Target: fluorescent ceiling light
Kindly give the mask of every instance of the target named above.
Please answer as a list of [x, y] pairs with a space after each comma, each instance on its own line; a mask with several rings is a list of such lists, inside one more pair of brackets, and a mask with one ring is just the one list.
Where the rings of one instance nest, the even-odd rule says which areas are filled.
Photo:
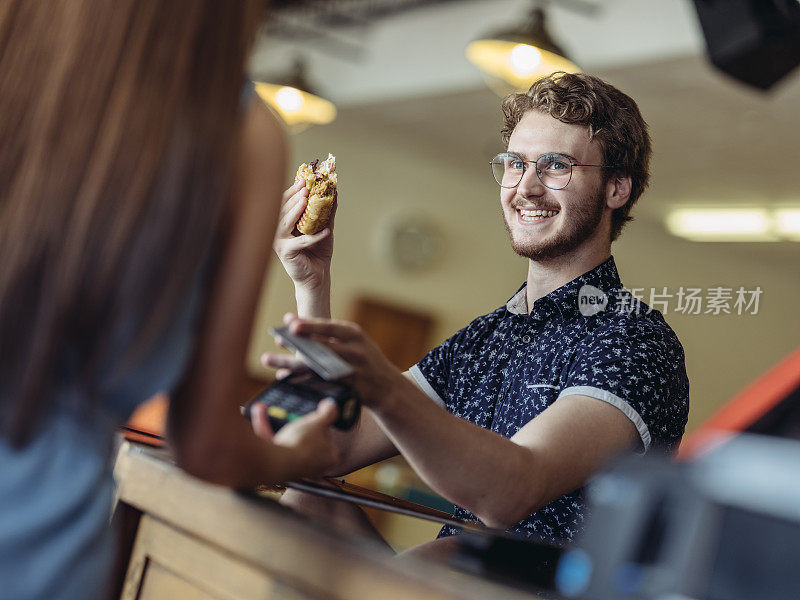
[[779, 235], [788, 239], [800, 241], [800, 208], [785, 208], [775, 210], [775, 227]]
[[697, 241], [775, 241], [780, 238], [773, 232], [772, 219], [769, 210], [761, 208], [714, 208], [702, 209], [685, 208], [673, 210], [666, 219], [666, 224], [669, 231], [675, 235]]

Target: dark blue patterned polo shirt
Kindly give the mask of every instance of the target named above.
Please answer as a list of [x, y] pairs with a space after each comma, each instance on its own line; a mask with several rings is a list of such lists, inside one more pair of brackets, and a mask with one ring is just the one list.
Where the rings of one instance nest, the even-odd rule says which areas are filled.
[[[528, 315], [525, 285], [502, 307], [475, 320], [431, 352], [409, 371], [424, 392], [453, 414], [509, 438], [563, 395], [585, 395], [616, 405], [635, 425], [640, 435], [640, 453], [654, 446], [669, 452], [676, 448], [683, 434], [688, 414], [689, 397], [682, 345], [659, 312], [636, 300], [621, 284], [613, 257], [535, 302]], [[510, 532], [556, 541], [572, 540], [582, 528], [584, 507], [583, 490], [577, 490], [554, 501], [510, 528]], [[457, 506], [455, 516], [476, 521], [474, 515]], [[456, 529], [445, 525], [439, 537], [459, 533]]]

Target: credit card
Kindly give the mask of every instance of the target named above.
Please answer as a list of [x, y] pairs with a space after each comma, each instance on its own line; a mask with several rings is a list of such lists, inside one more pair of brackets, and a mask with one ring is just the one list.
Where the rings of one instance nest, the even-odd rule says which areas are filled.
[[276, 328], [270, 328], [270, 332], [273, 336], [281, 338], [286, 347], [296, 352], [301, 359], [318, 375], [325, 380], [332, 381], [351, 375], [354, 371], [350, 365], [334, 352], [323, 344], [310, 339], [292, 334], [287, 326]]

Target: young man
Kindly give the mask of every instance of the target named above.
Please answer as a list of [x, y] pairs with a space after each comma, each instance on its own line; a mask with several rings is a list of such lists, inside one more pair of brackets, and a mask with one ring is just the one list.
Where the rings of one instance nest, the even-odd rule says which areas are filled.
[[[293, 236], [293, 226], [305, 206], [307, 193], [298, 183], [287, 191], [275, 249], [296, 285], [299, 317], [286, 316], [293, 332], [321, 339], [356, 368], [351, 380], [367, 408], [356, 431], [342, 437], [343, 459], [335, 471], [342, 474], [400, 452], [429, 486], [457, 505], [455, 516], [551, 541], [571, 540], [582, 527], [584, 503], [580, 489], [605, 461], [622, 451], [676, 448], [682, 436], [688, 413], [688, 386], [681, 344], [660, 313], [636, 302], [623, 288], [609, 249], [646, 186], [651, 149], [647, 127], [633, 99], [599, 79], [585, 74], [558, 74], [536, 82], [526, 94], [513, 94], [502, 103], [505, 119], [502, 134], [508, 150], [492, 159], [493, 174], [500, 187], [501, 209], [514, 252], [529, 259], [527, 281], [505, 305], [477, 319], [428, 354], [405, 375], [393, 367], [355, 324], [328, 320], [332, 235], [329, 229], [313, 236]], [[268, 354], [264, 363], [286, 369], [298, 366], [293, 356]], [[445, 526], [439, 537], [458, 532]]]

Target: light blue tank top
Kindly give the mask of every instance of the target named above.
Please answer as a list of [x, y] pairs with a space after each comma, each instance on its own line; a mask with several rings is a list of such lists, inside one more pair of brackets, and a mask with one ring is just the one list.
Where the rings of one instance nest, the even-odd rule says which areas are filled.
[[161, 337], [137, 365], [104, 390], [101, 402], [89, 409], [77, 389], [62, 385], [55, 393], [54, 401], [30, 442], [21, 449], [13, 449], [0, 437], [0, 600], [101, 598], [107, 591], [108, 579], [117, 548], [109, 521], [113, 498], [112, 455], [114, 432], [130, 415], [139, 403], [161, 391], [170, 391], [178, 381], [191, 355], [203, 286], [200, 275], [186, 301]]

